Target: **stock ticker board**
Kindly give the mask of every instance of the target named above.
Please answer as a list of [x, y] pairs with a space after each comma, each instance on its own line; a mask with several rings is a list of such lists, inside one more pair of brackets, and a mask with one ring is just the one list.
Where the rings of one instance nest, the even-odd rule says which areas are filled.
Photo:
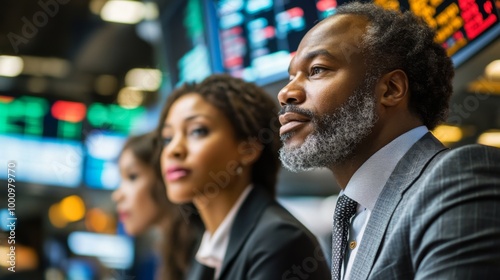
[[[115, 161], [122, 145], [127, 136], [137, 123], [145, 114], [145, 107], [129, 108], [124, 108], [114, 104], [93, 103], [88, 106], [84, 103], [31, 96], [12, 96], [0, 95], [0, 146], [3, 150], [0, 154], [0, 164], [14, 159], [18, 164], [17, 177], [19, 181], [51, 186], [78, 187], [84, 183], [87, 187], [96, 188], [112, 189], [117, 186], [119, 178]], [[0, 179], [6, 179], [6, 174], [1, 173]]]
[[432, 0], [428, 1], [414, 0], [405, 1], [385, 0], [377, 0], [375, 3], [387, 8], [408, 10], [421, 17], [427, 22], [427, 24], [436, 30], [436, 42], [441, 43], [451, 57], [461, 50], [466, 48], [468, 44], [475, 40], [480, 36], [499, 22], [498, 18], [500, 2], [491, 0]]
[[[254, 1], [222, 0], [217, 2], [218, 28], [224, 69], [232, 75], [263, 84], [286, 78], [288, 64], [301, 39], [312, 26], [329, 15], [334, 14], [338, 5], [348, 2], [341, 0], [327, 0], [305, 1], [296, 0], [284, 1]], [[487, 43], [473, 49], [469, 48], [472, 42], [477, 41], [489, 30], [493, 28], [500, 29], [498, 22], [498, 10], [500, 6], [500, 1], [486, 0], [411, 0], [407, 1], [387, 0], [374, 0], [376, 4], [388, 9], [409, 10], [421, 17], [432, 27], [436, 30], [436, 42], [441, 43], [453, 59], [457, 53], [462, 55], [469, 51], [461, 61], [469, 57]], [[498, 36], [499, 32], [492, 36]]]

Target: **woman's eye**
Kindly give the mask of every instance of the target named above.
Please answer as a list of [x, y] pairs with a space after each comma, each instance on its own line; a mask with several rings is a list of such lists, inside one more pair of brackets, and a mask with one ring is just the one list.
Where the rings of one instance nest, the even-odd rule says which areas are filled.
[[173, 137], [163, 137], [162, 140], [164, 148], [166, 146], [171, 142], [172, 138]]
[[208, 135], [208, 129], [204, 127], [199, 127], [192, 130], [191, 130], [190, 134], [197, 137], [203, 137], [207, 135]]
[[133, 180], [137, 179], [138, 175], [136, 174], [130, 174], [128, 177], [128, 179], [131, 181], [135, 181]]

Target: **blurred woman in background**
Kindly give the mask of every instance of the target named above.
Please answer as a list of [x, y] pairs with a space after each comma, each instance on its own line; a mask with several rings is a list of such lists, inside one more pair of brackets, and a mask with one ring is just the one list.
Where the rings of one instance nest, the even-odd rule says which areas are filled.
[[117, 212], [127, 234], [136, 237], [143, 235], [150, 229], [155, 229], [160, 240], [160, 259], [157, 266], [156, 279], [169, 280], [185, 279], [185, 273], [193, 256], [193, 250], [195, 246], [197, 237], [197, 226], [190, 222], [198, 217], [194, 216], [190, 217], [190, 220], [184, 218], [178, 206], [174, 206], [166, 197], [165, 187], [159, 173], [157, 136], [153, 133], [130, 137], [123, 146], [118, 162], [120, 171], [121, 181], [119, 188], [113, 192], [112, 199], [117, 203]]
[[294, 273], [301, 273], [301, 279], [330, 279], [330, 273], [321, 249], [314, 236], [275, 200], [276, 179], [279, 168], [278, 150], [280, 146], [278, 135], [277, 104], [262, 89], [251, 83], [225, 75], [214, 75], [197, 84], [187, 84], [175, 90], [170, 96], [162, 112], [158, 132], [164, 141], [161, 159], [162, 174], [168, 186], [167, 190], [168, 198], [174, 203], [193, 202], [199, 212], [206, 229], [195, 257], [196, 261], [189, 273], [188, 279], [226, 279], [230, 280], [259, 279], [293, 279]]

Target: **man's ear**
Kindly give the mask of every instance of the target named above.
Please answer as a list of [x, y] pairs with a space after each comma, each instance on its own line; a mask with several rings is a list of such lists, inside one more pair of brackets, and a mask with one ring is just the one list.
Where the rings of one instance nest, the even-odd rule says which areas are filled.
[[259, 140], [255, 138], [251, 138], [241, 142], [238, 147], [238, 151], [240, 154], [240, 163], [244, 165], [249, 165], [254, 163], [260, 157], [262, 150], [264, 147], [260, 141], [257, 141]]
[[377, 96], [380, 98], [380, 102], [383, 106], [390, 107], [396, 106], [407, 99], [409, 86], [408, 79], [406, 74], [403, 70], [397, 69], [383, 75], [380, 79], [378, 83], [376, 88], [377, 92]]

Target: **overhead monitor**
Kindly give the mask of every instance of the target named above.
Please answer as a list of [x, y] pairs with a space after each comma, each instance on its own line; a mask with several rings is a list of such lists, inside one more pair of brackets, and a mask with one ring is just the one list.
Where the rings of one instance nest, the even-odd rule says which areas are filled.
[[[289, 0], [285, 1], [274, 0], [245, 1], [241, 0], [214, 0], [217, 17], [216, 17], [222, 63], [224, 70], [234, 76], [263, 85], [288, 77], [287, 69], [291, 58], [296, 50], [301, 39], [317, 22], [330, 15], [335, 13], [337, 6], [350, 1], [342, 0]], [[454, 62], [456, 67], [476, 53], [500, 34], [500, 26], [498, 18], [499, 1], [489, 0], [444, 0], [430, 1], [408, 0], [376, 0], [375, 3], [386, 8], [392, 9], [409, 10], [424, 18], [437, 32], [436, 41], [443, 45]]]
[[[145, 107], [127, 108], [114, 104], [93, 103], [88, 106], [83, 103], [32, 96], [16, 96], [0, 95], [0, 146], [2, 150], [0, 154], [0, 164], [6, 167], [8, 162], [12, 161], [16, 162], [16, 181], [50, 186], [77, 187], [84, 185], [91, 188], [104, 189], [113, 189], [117, 187], [119, 182], [119, 177], [116, 159], [126, 138], [133, 132], [137, 132], [144, 128], [151, 129], [145, 122], [152, 122]], [[7, 179], [7, 173], [0, 172], [0, 179]]]
[[387, 8], [404, 10], [408, 10], [421, 17], [432, 27], [436, 30], [436, 36], [435, 40], [443, 46], [451, 57], [456, 67], [479, 51], [486, 45], [496, 38], [500, 36], [499, 12], [500, 6], [500, 1], [490, 0], [441, 0], [437, 1], [395, 0], [377, 0], [376, 3]]
[[198, 81], [202, 80], [213, 72], [212, 50], [209, 47], [209, 39], [206, 33], [210, 31], [206, 22], [206, 9], [204, 0], [179, 0], [171, 2], [162, 14], [161, 22], [164, 32], [165, 44], [169, 77], [173, 87], [177, 86], [185, 82]]
[[145, 107], [125, 108], [115, 104], [94, 103], [89, 106], [87, 119], [88, 121], [88, 127], [84, 130], [85, 138], [85, 166], [84, 181], [86, 186], [97, 189], [115, 189], [119, 183], [119, 176], [117, 163], [117, 159], [124, 143], [131, 132], [138, 130], [147, 113]]
[[75, 231], [70, 233], [67, 240], [68, 246], [72, 253], [76, 255], [95, 257], [104, 265], [109, 268], [118, 269], [127, 269], [132, 267], [134, 256], [134, 246], [132, 238], [125, 236], [102, 234], [87, 232], [79, 232]]
[[[76, 187], [80, 185], [82, 176], [83, 154], [83, 148], [81, 143], [82, 135], [82, 126], [86, 113], [86, 107], [83, 103], [61, 100], [54, 100], [31, 96], [21, 96], [17, 97], [0, 95], [0, 146], [3, 150], [0, 154], [0, 163], [6, 167], [8, 161], [16, 161], [16, 181], [21, 181], [49, 185], [68, 187]], [[6, 179], [7, 173], [0, 173], [0, 179]]]
[[282, 1], [267, 0], [261, 1], [226, 0], [215, 1], [218, 21], [218, 27], [223, 66], [226, 72], [249, 81], [253, 81], [259, 84], [266, 84], [288, 77], [287, 69], [292, 55], [296, 50], [301, 39], [310, 28], [317, 22], [335, 11], [338, 2], [329, 0], [305, 1], [296, 0]]

